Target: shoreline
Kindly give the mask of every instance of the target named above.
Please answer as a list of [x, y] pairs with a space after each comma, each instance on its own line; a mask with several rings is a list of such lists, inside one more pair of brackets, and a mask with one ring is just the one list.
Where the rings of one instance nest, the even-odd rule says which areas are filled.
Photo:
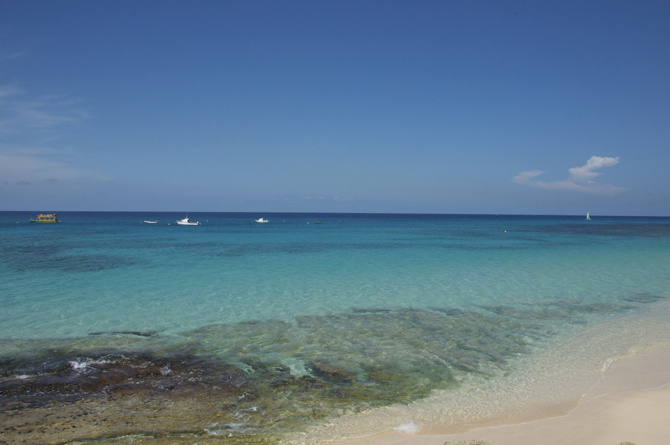
[[[146, 444], [187, 443], [195, 441], [248, 440], [297, 445], [332, 444], [350, 445], [379, 444], [429, 445], [479, 440], [495, 445], [523, 445], [526, 437], [530, 443], [608, 445], [585, 437], [600, 438], [616, 433], [620, 443], [639, 440], [629, 432], [642, 430], [658, 436], [670, 433], [656, 427], [664, 422], [653, 417], [670, 406], [670, 357], [670, 301], [656, 302], [636, 311], [604, 315], [592, 325], [579, 324], [562, 336], [543, 338], [532, 350], [515, 349], [499, 359], [515, 361], [490, 373], [453, 373], [458, 385], [425, 391], [432, 378], [444, 378], [445, 367], [426, 368], [432, 361], [417, 362], [425, 355], [409, 355], [408, 341], [451, 359], [463, 356], [460, 348], [439, 349], [443, 340], [458, 341], [476, 351], [496, 351], [486, 343], [493, 336], [506, 347], [525, 338], [512, 335], [524, 331], [516, 320], [531, 312], [514, 312], [510, 320], [465, 313], [443, 316], [439, 312], [375, 310], [358, 311], [346, 316], [301, 317], [299, 330], [277, 320], [233, 326], [213, 325], [183, 333], [183, 342], [169, 348], [157, 338], [132, 331], [101, 333], [85, 339], [89, 352], [65, 342], [54, 354], [6, 362], [6, 376], [0, 379], [0, 393], [4, 417], [0, 427], [15, 441], [49, 444], [114, 437], [119, 443], [140, 438]], [[215, 344], [246, 345], [248, 337], [268, 342], [269, 353], [280, 338], [283, 352], [305, 347], [306, 339], [316, 337], [321, 351], [324, 347], [323, 332], [332, 335], [328, 343], [331, 360], [295, 362], [222, 360], [202, 346], [199, 355], [190, 355], [184, 346]], [[338, 329], [349, 338], [361, 338], [361, 346], [370, 347], [370, 339], [393, 339], [377, 346], [396, 362], [386, 360], [369, 369], [366, 381], [353, 377], [345, 365], [367, 363], [357, 355], [352, 358], [349, 343], [342, 349]], [[413, 358], [416, 370], [424, 373], [409, 390], [402, 386], [377, 389], [397, 375], [405, 379], [415, 377], [387, 367]], [[367, 400], [379, 400], [380, 393], [391, 403], [357, 411]], [[310, 367], [313, 375], [300, 377], [290, 372], [295, 363]], [[108, 342], [128, 345], [128, 351], [99, 351]], [[637, 419], [626, 431], [606, 426], [612, 423], [621, 428], [630, 418]], [[399, 398], [403, 388], [414, 397], [408, 403]], [[483, 371], [493, 369], [495, 362], [480, 361]], [[407, 336], [418, 326], [423, 336]], [[598, 307], [575, 305], [576, 309], [594, 310]], [[558, 442], [548, 442], [545, 436], [557, 437]], [[140, 352], [148, 348], [163, 354]], [[541, 312], [535, 312], [536, 320], [543, 320]], [[428, 397], [417, 397], [423, 389]]]
[[[653, 418], [655, 412], [667, 412], [670, 407], [670, 390], [662, 385], [670, 384], [670, 331], [666, 325], [670, 315], [670, 301], [652, 305], [640, 312], [620, 317], [611, 317], [557, 341], [535, 354], [520, 358], [513, 372], [502, 374], [497, 378], [465, 382], [457, 389], [448, 391], [434, 390], [430, 396], [407, 405], [395, 405], [343, 416], [288, 438], [281, 443], [294, 444], [380, 445], [384, 444], [427, 445], [451, 443], [464, 445], [473, 440], [486, 440], [488, 445], [523, 445], [519, 437], [530, 437], [528, 444], [544, 444], [617, 445], [623, 442], [635, 443], [632, 437], [622, 433], [619, 442], [603, 442], [596, 439], [618, 429], [601, 426], [607, 419], [594, 413], [588, 421], [581, 411], [591, 406], [598, 406], [596, 413], [613, 411], [602, 408], [615, 402], [623, 410], [636, 405], [637, 397], [644, 397], [651, 408], [637, 408], [642, 414], [636, 422], [652, 433], [670, 436], [670, 432], [663, 429], [663, 422], [657, 422], [658, 428], [643, 423]], [[601, 421], [600, 430], [592, 427], [593, 440], [564, 434], [586, 429]], [[558, 441], [548, 442], [553, 422], [557, 422]], [[636, 445], [664, 443], [645, 439]], [[610, 420], [621, 427], [624, 421]], [[573, 423], [566, 427], [566, 419]]]
[[670, 426], [667, 422], [667, 413], [670, 408], [670, 347], [665, 346], [637, 354], [633, 357], [614, 362], [605, 373], [603, 382], [582, 398], [576, 406], [565, 411], [526, 422], [508, 423], [500, 419], [499, 424], [471, 429], [466, 432], [456, 434], [422, 433], [421, 430], [405, 432], [394, 430], [371, 436], [330, 442], [339, 445], [437, 445], [473, 441], [486, 441], [493, 445], [535, 445], [539, 443], [546, 445], [578, 444], [583, 445], [617, 445], [623, 442], [629, 442], [639, 445], [662, 443], [670, 436]]

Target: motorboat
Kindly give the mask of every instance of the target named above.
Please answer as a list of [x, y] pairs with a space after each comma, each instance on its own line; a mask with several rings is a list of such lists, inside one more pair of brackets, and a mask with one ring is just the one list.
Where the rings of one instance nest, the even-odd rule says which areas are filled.
[[269, 221], [270, 220], [266, 220], [261, 217], [257, 220], [254, 221], [257, 223], [268, 223]]
[[185, 218], [177, 221], [177, 224], [180, 225], [187, 225], [191, 226], [200, 225], [200, 222], [191, 222], [189, 218], [187, 217]]
[[144, 221], [142, 222], [144, 223], [151, 224], [155, 224], [157, 223], [157, 219], [156, 221], [152, 221], [146, 220]]

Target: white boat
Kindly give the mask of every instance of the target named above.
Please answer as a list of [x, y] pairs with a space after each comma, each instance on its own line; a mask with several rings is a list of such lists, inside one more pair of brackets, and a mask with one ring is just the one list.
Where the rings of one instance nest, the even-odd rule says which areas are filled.
[[151, 224], [155, 224], [158, 222], [156, 221], [150, 221], [147, 220], [143, 221], [144, 223]]
[[187, 216], [186, 218], [177, 221], [177, 224], [180, 225], [187, 225], [191, 226], [200, 225], [200, 222], [191, 222]]
[[254, 221], [257, 223], [268, 223], [269, 221], [270, 220], [266, 220], [261, 217], [260, 219]]
[[590, 212], [587, 212], [586, 219], [587, 220], [591, 220], [590, 216]]

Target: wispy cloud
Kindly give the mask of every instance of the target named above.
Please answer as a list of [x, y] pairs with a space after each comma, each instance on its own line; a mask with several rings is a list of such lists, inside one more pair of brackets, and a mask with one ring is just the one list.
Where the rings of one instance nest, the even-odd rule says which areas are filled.
[[593, 179], [602, 174], [593, 170], [608, 166], [614, 166], [619, 162], [619, 158], [592, 156], [584, 166], [569, 168], [569, 177], [563, 181], [544, 181], [536, 179], [546, 171], [540, 170], [535, 170], [522, 172], [512, 178], [513, 183], [525, 186], [554, 190], [563, 190], [593, 193], [618, 192], [624, 190], [623, 188], [596, 182]]
[[43, 95], [39, 96], [31, 95], [12, 84], [0, 85], [0, 137], [19, 134], [37, 129], [43, 129], [54, 128], [66, 124], [75, 124], [81, 122], [86, 116], [86, 112], [80, 108], [77, 101], [67, 95]]
[[66, 163], [39, 156], [31, 155], [3, 154], [0, 150], [0, 178], [6, 181], [20, 185], [25, 185], [29, 183], [46, 180], [52, 182], [69, 179], [79, 178], [100, 179], [105, 179], [100, 175], [93, 172], [84, 170], [70, 166]]
[[300, 202], [301, 201], [330, 201], [339, 202], [350, 201], [353, 199], [349, 197], [330, 196], [318, 195], [302, 195], [291, 194], [287, 195], [282, 195], [281, 198], [284, 201]]
[[26, 56], [29, 53], [26, 51], [19, 51], [11, 53], [0, 51], [0, 61], [9, 61]]
[[312, 204], [333, 204], [354, 201], [353, 197], [341, 196], [335, 196], [315, 194], [304, 195], [302, 194], [286, 194], [284, 195], [279, 195], [276, 197], [286, 203], [297, 204], [311, 203]]
[[77, 178], [82, 178], [98, 180], [105, 177], [94, 172], [73, 166], [70, 162], [75, 154], [74, 150], [44, 146], [45, 139], [53, 141], [59, 129], [80, 123], [87, 116], [77, 101], [66, 95], [36, 95], [28, 93], [14, 84], [0, 85], [0, 178], [7, 184], [21, 185], [38, 184], [44, 181], [53, 182]]

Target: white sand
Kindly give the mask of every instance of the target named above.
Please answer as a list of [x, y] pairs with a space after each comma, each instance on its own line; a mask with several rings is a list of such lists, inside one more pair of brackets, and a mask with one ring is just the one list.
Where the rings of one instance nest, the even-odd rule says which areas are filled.
[[618, 445], [623, 442], [631, 442], [637, 445], [658, 445], [670, 443], [670, 369], [670, 349], [658, 349], [615, 364], [607, 371], [605, 381], [590, 394], [583, 398], [576, 408], [562, 415], [520, 424], [495, 426], [477, 429], [462, 434], [440, 435], [423, 435], [420, 429], [416, 432], [393, 431], [365, 438], [336, 442], [340, 445], [381, 444], [414, 445], [441, 445], [447, 442], [486, 440], [495, 445], [557, 445], [561, 444], [580, 445]]

